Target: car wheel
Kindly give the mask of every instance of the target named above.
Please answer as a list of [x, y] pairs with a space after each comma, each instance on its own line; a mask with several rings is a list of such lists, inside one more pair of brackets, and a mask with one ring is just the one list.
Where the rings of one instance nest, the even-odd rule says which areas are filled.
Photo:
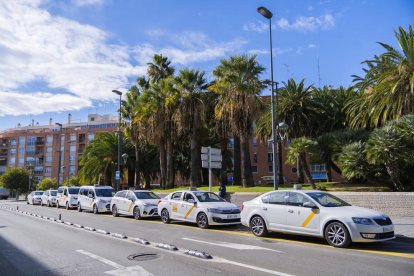
[[93, 212], [94, 214], [98, 214], [99, 212], [96, 204], [94, 204], [93, 208]]
[[118, 217], [119, 215], [117, 211], [117, 209], [116, 205], [113, 205], [112, 208], [112, 214], [114, 217]]
[[197, 215], [197, 220], [196, 220], [198, 227], [203, 228], [201, 229], [205, 229], [209, 227], [208, 220], [208, 218], [206, 214], [202, 212]]
[[82, 208], [80, 203], [79, 202], [77, 208], [78, 212], [82, 212]]
[[29, 205], [30, 204], [29, 201], [25, 202]]
[[32, 198], [32, 205], [34, 205], [34, 200]]
[[351, 243], [351, 239], [348, 231], [344, 224], [343, 224], [339, 222], [331, 222], [325, 229], [325, 238], [326, 240], [331, 246], [343, 248], [344, 247], [348, 247]]
[[255, 216], [251, 219], [250, 223], [250, 227], [252, 232], [255, 236], [262, 237], [266, 235], [267, 234], [267, 230], [265, 222], [263, 218], [259, 216]]
[[170, 223], [170, 219], [168, 210], [167, 209], [163, 209], [161, 212], [161, 218], [162, 222], [166, 224]]
[[140, 220], [141, 218], [140, 214], [140, 210], [139, 207], [136, 206], [133, 211], [133, 215], [136, 220]]
[[67, 207], [65, 207], [67, 211], [68, 210], [70, 209], [69, 204], [67, 201], [65, 206]]

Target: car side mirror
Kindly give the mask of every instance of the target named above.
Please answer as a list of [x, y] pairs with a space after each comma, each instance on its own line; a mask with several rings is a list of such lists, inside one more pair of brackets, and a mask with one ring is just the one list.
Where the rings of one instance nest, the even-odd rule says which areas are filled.
[[194, 199], [188, 199], [188, 201], [186, 202], [194, 204], [195, 203]]
[[88, 198], [93, 198], [93, 195], [89, 194], [88, 193]]
[[315, 209], [319, 209], [318, 208], [313, 202], [305, 202], [304, 204], [303, 202], [303, 207]]

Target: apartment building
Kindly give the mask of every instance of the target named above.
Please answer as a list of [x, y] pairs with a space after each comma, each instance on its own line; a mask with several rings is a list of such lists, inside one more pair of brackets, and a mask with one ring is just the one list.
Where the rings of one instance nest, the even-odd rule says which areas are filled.
[[[51, 117], [48, 125], [39, 125], [34, 123], [34, 120], [30, 126], [23, 126], [19, 125], [15, 128], [5, 130], [0, 132], [0, 176], [9, 168], [25, 167], [31, 170], [34, 179], [40, 180], [43, 178], [59, 178], [61, 183], [68, 178], [77, 174], [79, 167], [79, 159], [89, 141], [93, 140], [97, 133], [102, 132], [108, 132], [117, 130], [118, 123], [117, 118], [109, 115], [88, 114], [88, 122], [73, 122], [71, 114], [69, 114], [67, 122], [61, 126], [56, 124]], [[59, 159], [59, 155], [61, 160], [61, 167], [60, 174], [58, 177]]]

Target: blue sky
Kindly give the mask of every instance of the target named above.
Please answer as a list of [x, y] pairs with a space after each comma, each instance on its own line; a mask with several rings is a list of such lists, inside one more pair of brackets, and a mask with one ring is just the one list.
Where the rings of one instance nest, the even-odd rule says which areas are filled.
[[[154, 53], [162, 53], [170, 58], [177, 69], [188, 67], [205, 70], [208, 79], [212, 80], [211, 72], [221, 59], [234, 54], [257, 54], [259, 62], [269, 68], [268, 21], [256, 12], [257, 6], [265, 6], [273, 12], [274, 16], [272, 20], [275, 79], [279, 82], [292, 78], [298, 80], [305, 78], [307, 84], [341, 86], [352, 85], [352, 74], [362, 75], [361, 62], [381, 53], [382, 49], [376, 42], [381, 41], [397, 47], [393, 31], [400, 26], [407, 28], [414, 20], [414, 1], [404, 0], [389, 1], [383, 0], [337, 1], [323, 0], [315, 1], [191, 0], [17, 0], [13, 1], [0, 1], [0, 131], [20, 124], [27, 125], [33, 119], [41, 124], [47, 124], [50, 116], [56, 122], [65, 122], [68, 113], [72, 113], [75, 121], [85, 121], [88, 113], [116, 113], [116, 95], [110, 92], [113, 88], [126, 92], [138, 76], [145, 74], [146, 64]], [[269, 70], [262, 77], [269, 78]]]

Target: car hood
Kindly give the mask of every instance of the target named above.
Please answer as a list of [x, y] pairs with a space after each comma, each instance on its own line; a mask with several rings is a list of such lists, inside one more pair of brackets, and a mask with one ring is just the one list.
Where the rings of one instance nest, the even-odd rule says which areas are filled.
[[112, 197], [97, 197], [98, 200], [107, 201], [111, 201]]
[[147, 203], [145, 204], [153, 205], [155, 206], [156, 204], [157, 206], [160, 199], [140, 199], [136, 201], [138, 202], [136, 203], [140, 204]]
[[226, 202], [200, 202], [197, 204], [201, 207], [211, 208], [228, 209], [235, 209], [235, 208], [239, 209], [240, 208], [236, 205], [232, 203]]
[[326, 207], [323, 209], [333, 211], [347, 217], [367, 217], [365, 218], [379, 217], [386, 216], [385, 214], [377, 211], [366, 208], [355, 206], [345, 206], [341, 207]]

